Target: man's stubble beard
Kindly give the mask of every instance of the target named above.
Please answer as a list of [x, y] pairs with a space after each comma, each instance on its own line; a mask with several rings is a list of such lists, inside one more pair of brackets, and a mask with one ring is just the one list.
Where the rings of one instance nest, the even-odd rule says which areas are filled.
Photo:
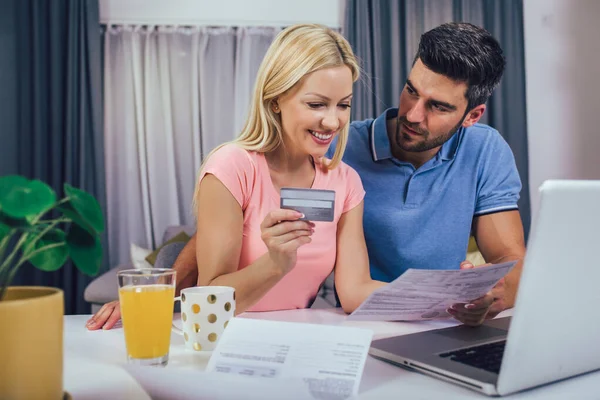
[[[452, 130], [445, 134], [437, 137], [431, 141], [429, 140], [430, 132], [425, 130], [422, 130], [407, 121], [405, 117], [398, 116], [395, 137], [395, 142], [403, 151], [410, 152], [424, 152], [439, 147], [449, 140], [460, 128], [464, 121], [464, 116]], [[412, 138], [406, 136], [401, 130], [401, 125], [403, 124], [421, 135], [422, 140], [409, 146], [406, 142]]]

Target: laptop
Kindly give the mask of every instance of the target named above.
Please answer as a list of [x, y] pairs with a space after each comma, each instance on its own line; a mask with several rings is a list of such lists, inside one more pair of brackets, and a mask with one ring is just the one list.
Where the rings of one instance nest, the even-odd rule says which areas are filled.
[[459, 326], [377, 340], [372, 342], [370, 353], [374, 357], [491, 395], [504, 395], [588, 372], [600, 368], [600, 311], [600, 263], [599, 259], [600, 239], [600, 181], [555, 180], [544, 182], [541, 187], [541, 205], [530, 236], [514, 310], [511, 317], [488, 320], [480, 327]]

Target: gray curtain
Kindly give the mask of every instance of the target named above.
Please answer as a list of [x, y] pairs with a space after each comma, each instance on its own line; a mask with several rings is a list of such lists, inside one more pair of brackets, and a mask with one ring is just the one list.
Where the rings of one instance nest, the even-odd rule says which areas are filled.
[[530, 228], [531, 216], [530, 206], [528, 149], [526, 113], [526, 95], [523, 14], [522, 0], [513, 1], [484, 1], [484, 27], [498, 39], [504, 49], [507, 65], [504, 75], [499, 86], [489, 100], [487, 115], [489, 125], [499, 130], [509, 144], [513, 151], [523, 187], [519, 203], [519, 207], [525, 231], [525, 237], [528, 238]]
[[[0, 6], [2, 51], [0, 58], [2, 93], [0, 100], [0, 119], [5, 128], [0, 131], [2, 145], [0, 149], [0, 175], [17, 174], [42, 180], [52, 186], [59, 196], [63, 195], [62, 184], [66, 182], [94, 194], [105, 211], [103, 132], [102, 121], [101, 50], [98, 0], [4, 0]], [[92, 279], [83, 275], [69, 262], [60, 270], [53, 273], [42, 272], [29, 265], [23, 267], [14, 281], [15, 285], [35, 285], [59, 287], [65, 291], [65, 313], [89, 313], [89, 306], [83, 301], [83, 290]]]
[[280, 29], [272, 27], [145, 26], [115, 25], [107, 27], [104, 37], [104, 66], [105, 126], [107, 221], [111, 266], [132, 262], [132, 246], [152, 249], [161, 244], [165, 230], [174, 225], [196, 225], [191, 204], [198, 171], [203, 158], [217, 146], [236, 137], [245, 121], [258, 68], [270, 44]]
[[525, 74], [522, 0], [347, 0], [343, 32], [350, 42], [363, 67], [364, 71], [361, 84], [356, 85], [351, 117], [355, 120], [377, 117], [387, 108], [397, 106], [400, 94], [416, 53], [420, 34], [444, 22], [457, 21], [470, 22], [485, 28], [497, 38], [504, 49], [507, 60], [507, 67], [500, 85], [488, 102], [488, 109], [481, 122], [489, 124], [499, 130], [513, 150], [523, 186], [519, 203], [526, 239], [529, 232], [530, 220], [529, 178], [526, 119]]

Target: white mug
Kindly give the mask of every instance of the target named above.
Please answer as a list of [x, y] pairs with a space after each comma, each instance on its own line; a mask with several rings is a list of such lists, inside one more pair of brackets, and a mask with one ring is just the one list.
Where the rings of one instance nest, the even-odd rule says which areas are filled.
[[174, 299], [181, 302], [181, 317], [183, 330], [173, 325], [174, 332], [184, 336], [186, 347], [196, 351], [213, 351], [230, 319], [234, 316], [236, 304], [235, 299], [235, 291], [234, 287], [218, 286], [199, 286], [182, 289], [180, 295]]

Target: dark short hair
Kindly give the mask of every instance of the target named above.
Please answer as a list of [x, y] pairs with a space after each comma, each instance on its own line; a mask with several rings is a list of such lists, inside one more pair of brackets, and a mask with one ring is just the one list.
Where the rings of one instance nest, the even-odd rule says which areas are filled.
[[503, 74], [506, 62], [500, 44], [489, 32], [482, 28], [469, 23], [457, 23], [453, 22], [441, 25], [425, 33], [421, 37], [415, 61], [419, 58], [426, 67], [453, 80], [466, 83], [468, 87], [465, 96], [468, 102], [467, 111], [478, 105], [485, 103], [498, 84]]

